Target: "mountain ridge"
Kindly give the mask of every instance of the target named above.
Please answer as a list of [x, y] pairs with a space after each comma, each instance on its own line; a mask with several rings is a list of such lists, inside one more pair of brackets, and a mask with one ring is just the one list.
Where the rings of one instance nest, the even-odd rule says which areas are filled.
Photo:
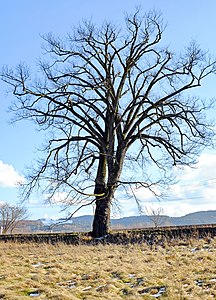
[[[172, 217], [165, 215], [154, 216], [148, 215], [143, 215], [123, 217], [117, 219], [111, 218], [111, 230], [129, 229], [133, 229], [164, 226], [174, 226], [195, 225], [216, 224], [216, 210], [209, 210], [207, 211], [200, 211], [187, 214], [183, 216], [177, 217]], [[14, 233], [20, 233], [51, 232], [86, 232], [91, 231], [93, 219], [93, 215], [84, 215], [82, 216], [74, 217], [67, 222], [63, 222], [63, 219], [54, 220], [50, 219], [46, 219], [42, 218], [37, 220], [26, 220], [20, 221], [17, 227], [14, 231]]]
[[[212, 224], [216, 224], [216, 210], [210, 210], [206, 211], [200, 211], [187, 214], [183, 216], [177, 217], [172, 217], [165, 215], [154, 216], [148, 215], [143, 215], [123, 217], [117, 219], [111, 218], [111, 229], [128, 229], [149, 227], [164, 226], [174, 226], [193, 225]], [[73, 217], [69, 222], [60, 224], [55, 227], [54, 223], [58, 223], [58, 220], [51, 222], [52, 224], [53, 230], [57, 230], [66, 231], [70, 230], [75, 231], [91, 231], [91, 226], [93, 219], [93, 215], [82, 215], [84, 216]], [[37, 220], [42, 222], [43, 219]]]

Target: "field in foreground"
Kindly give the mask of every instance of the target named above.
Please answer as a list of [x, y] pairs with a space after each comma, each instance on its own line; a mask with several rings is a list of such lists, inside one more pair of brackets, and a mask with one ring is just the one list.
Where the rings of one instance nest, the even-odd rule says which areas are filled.
[[191, 240], [175, 245], [168, 245], [151, 249], [146, 245], [104, 245], [91, 246], [83, 245], [75, 246], [60, 244], [55, 245], [41, 244], [0, 243], [0, 299], [15, 300], [30, 299], [34, 298], [39, 299], [67, 300], [80, 299], [86, 300], [101, 299], [173, 299], [216, 299], [216, 239], [204, 239], [202, 240]]

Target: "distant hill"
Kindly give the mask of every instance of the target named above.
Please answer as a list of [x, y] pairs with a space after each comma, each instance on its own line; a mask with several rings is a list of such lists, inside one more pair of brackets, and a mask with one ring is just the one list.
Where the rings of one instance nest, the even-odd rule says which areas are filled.
[[[165, 215], [161, 216], [160, 217], [160, 226], [176, 226], [189, 225], [210, 224], [216, 224], [216, 210], [212, 210], [210, 211], [202, 211], [188, 214], [184, 216], [178, 217], [170, 217]], [[116, 226], [120, 228], [134, 228], [147, 227], [154, 226], [154, 224], [151, 216], [143, 215], [140, 216], [126, 217], [114, 220], [111, 220], [111, 225], [115, 228]]]
[[[26, 220], [21, 222], [20, 225], [15, 232], [31, 232], [66, 231], [64, 232], [75, 231], [77, 232], [82, 231], [90, 231], [93, 219], [93, 215], [84, 215], [86, 216], [75, 217], [71, 220], [66, 223], [55, 224], [62, 220], [49, 220], [43, 219], [32, 221], [34, 220]], [[188, 225], [211, 224], [216, 224], [216, 210], [209, 211], [202, 211], [188, 214], [184, 216], [180, 217], [171, 217], [164, 215], [160, 217], [160, 226], [177, 226]], [[117, 219], [111, 219], [111, 229], [130, 229], [134, 228], [155, 227], [151, 216], [143, 215], [139, 216], [135, 216], [125, 217]]]
[[212, 210], [208, 211], [203, 211], [191, 213], [181, 217], [170, 218], [173, 225], [190, 225], [209, 224], [216, 224], [216, 210]]

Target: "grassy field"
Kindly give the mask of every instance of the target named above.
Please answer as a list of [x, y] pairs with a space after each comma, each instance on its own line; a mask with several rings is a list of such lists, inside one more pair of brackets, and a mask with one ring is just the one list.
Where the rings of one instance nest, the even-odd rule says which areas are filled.
[[216, 239], [192, 240], [176, 245], [168, 245], [151, 249], [146, 245], [104, 245], [91, 246], [83, 245], [75, 246], [60, 244], [55, 245], [39, 244], [0, 243], [0, 299], [17, 300], [32, 299], [48, 299], [63, 300], [84, 299], [88, 300], [95, 299], [166, 299], [216, 299]]

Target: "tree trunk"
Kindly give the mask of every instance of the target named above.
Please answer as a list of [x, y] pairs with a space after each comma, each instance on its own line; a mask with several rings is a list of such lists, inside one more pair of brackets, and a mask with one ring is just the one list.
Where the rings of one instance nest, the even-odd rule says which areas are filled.
[[110, 215], [110, 210], [111, 196], [108, 190], [106, 182], [106, 157], [107, 156], [103, 155], [103, 150], [101, 150], [101, 152], [98, 167], [97, 175], [95, 183], [95, 187], [94, 192], [96, 196], [96, 202], [95, 200], [96, 206], [95, 213], [93, 222], [92, 231], [92, 236], [98, 238], [96, 237], [101, 237], [107, 234], [109, 229]]
[[111, 201], [112, 199], [108, 196], [104, 196], [106, 197], [96, 200], [96, 206], [94, 218], [93, 223], [93, 227], [92, 236], [97, 238], [100, 237], [104, 236], [109, 233], [110, 219], [110, 207]]

